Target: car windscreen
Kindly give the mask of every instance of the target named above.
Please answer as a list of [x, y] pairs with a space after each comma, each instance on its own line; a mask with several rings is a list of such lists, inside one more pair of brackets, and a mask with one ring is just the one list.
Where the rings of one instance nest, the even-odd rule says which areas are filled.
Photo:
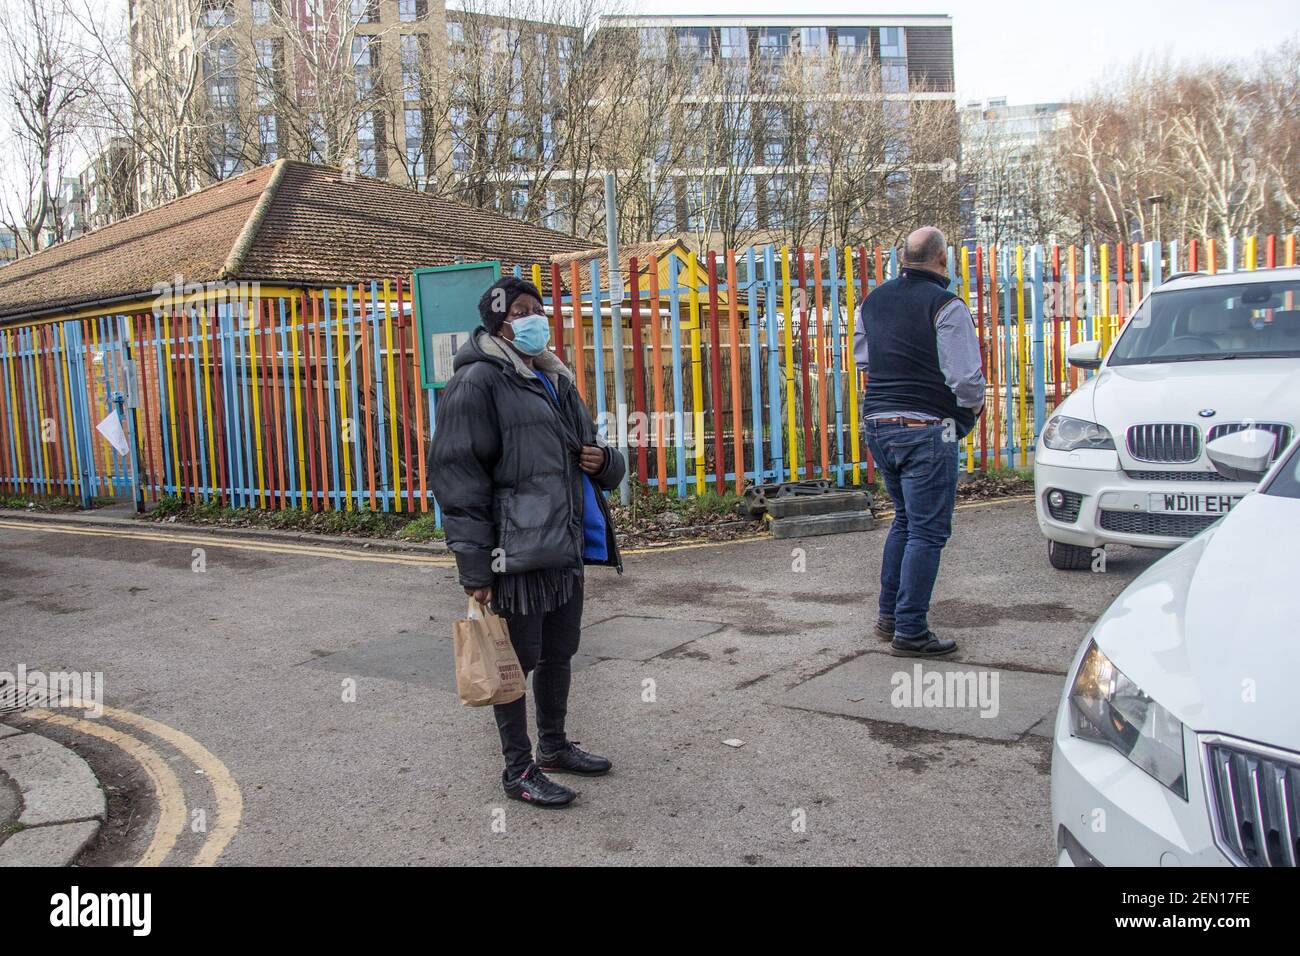
[[1110, 366], [1175, 362], [1300, 356], [1300, 281], [1286, 281], [1264, 281], [1155, 292], [1151, 294], [1127, 322], [1107, 361]]
[[1286, 460], [1282, 463], [1269, 481], [1266, 487], [1262, 489], [1262, 494], [1293, 498], [1300, 498], [1300, 442], [1296, 442]]

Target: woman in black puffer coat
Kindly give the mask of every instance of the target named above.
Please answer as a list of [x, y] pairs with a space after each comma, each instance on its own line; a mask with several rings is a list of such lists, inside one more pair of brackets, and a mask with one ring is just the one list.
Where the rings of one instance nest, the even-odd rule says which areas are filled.
[[583, 601], [583, 566], [590, 563], [622, 568], [604, 492], [619, 485], [626, 467], [620, 453], [598, 442], [595, 425], [577, 390], [572, 372], [548, 349], [549, 327], [538, 290], [529, 282], [507, 277], [487, 289], [479, 304], [482, 325], [455, 355], [452, 378], [440, 396], [428, 464], [431, 483], [442, 512], [444, 532], [466, 592], [504, 617], [525, 675], [532, 671], [540, 742], [535, 761], [527, 731], [526, 698], [494, 708], [506, 764], [502, 782], [509, 797], [543, 806], [563, 806], [575, 799], [574, 791], [548, 779], [543, 770], [595, 775], [609, 772], [611, 761], [579, 749], [564, 733], [572, 658], [578, 647]]

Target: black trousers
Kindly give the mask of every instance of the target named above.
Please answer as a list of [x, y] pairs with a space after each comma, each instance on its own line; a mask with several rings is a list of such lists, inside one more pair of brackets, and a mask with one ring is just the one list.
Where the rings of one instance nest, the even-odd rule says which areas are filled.
[[[566, 743], [565, 723], [571, 678], [571, 659], [578, 649], [583, 607], [583, 586], [580, 578], [569, 601], [552, 611], [534, 615], [504, 614], [511, 640], [525, 675], [531, 674], [539, 739], [542, 749], [556, 751]], [[507, 770], [513, 777], [524, 771], [533, 759], [527, 724], [526, 695], [509, 704], [494, 706], [494, 714], [500, 735]]]

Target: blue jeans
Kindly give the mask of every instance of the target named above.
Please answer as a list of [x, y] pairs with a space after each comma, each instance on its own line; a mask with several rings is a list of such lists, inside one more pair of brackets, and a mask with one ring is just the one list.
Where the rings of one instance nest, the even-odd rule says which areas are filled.
[[869, 448], [896, 511], [884, 547], [880, 580], [879, 616], [894, 619], [896, 636], [915, 637], [928, 632], [927, 615], [943, 548], [951, 533], [951, 521], [955, 504], [959, 445], [949, 425], [947, 431], [942, 423], [918, 427], [879, 423], [871, 419], [864, 423]]

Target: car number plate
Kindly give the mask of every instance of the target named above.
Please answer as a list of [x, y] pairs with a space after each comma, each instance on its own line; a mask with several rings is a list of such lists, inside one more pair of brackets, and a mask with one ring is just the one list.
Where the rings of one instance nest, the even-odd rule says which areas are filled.
[[1149, 497], [1149, 511], [1156, 512], [1201, 515], [1218, 515], [1225, 514], [1242, 499], [1242, 495], [1191, 493], [1152, 493]]

